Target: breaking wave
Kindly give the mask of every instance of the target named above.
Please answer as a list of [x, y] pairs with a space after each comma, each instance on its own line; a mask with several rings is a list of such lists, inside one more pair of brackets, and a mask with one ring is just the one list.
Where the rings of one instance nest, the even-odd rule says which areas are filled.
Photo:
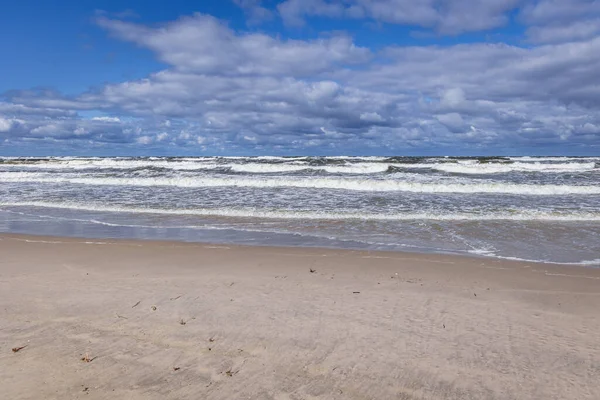
[[421, 220], [448, 221], [600, 221], [600, 213], [583, 212], [567, 213], [547, 212], [536, 210], [523, 210], [512, 212], [474, 213], [426, 213], [422, 212], [386, 213], [336, 212], [297, 211], [281, 210], [230, 208], [167, 209], [142, 207], [129, 207], [83, 204], [71, 202], [0, 202], [0, 207], [30, 207], [64, 209], [97, 212], [120, 213], [131, 213], [219, 217], [242, 218], [277, 219], [340, 220], [402, 221]]
[[595, 195], [600, 194], [600, 186], [554, 185], [550, 184], [542, 185], [484, 181], [474, 181], [470, 183], [425, 183], [386, 179], [354, 179], [339, 177], [274, 177], [262, 178], [258, 177], [232, 176], [216, 177], [210, 176], [144, 177], [81, 177], [55, 176], [47, 173], [13, 172], [0, 172], [0, 181], [5, 182], [36, 183], [64, 183], [90, 185], [146, 187], [158, 186], [192, 188], [227, 187], [268, 188], [291, 188], [330, 189], [369, 192], [387, 192], [391, 191], [421, 193], [485, 193], [539, 196], [560, 195]]

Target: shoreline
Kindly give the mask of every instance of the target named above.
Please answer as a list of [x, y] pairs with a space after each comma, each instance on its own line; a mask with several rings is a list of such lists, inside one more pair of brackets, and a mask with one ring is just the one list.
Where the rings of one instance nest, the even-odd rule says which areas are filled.
[[502, 261], [500, 262], [532, 264], [564, 268], [600, 269], [600, 264], [588, 264], [581, 262], [564, 263], [549, 261], [530, 260], [492, 255], [486, 255], [475, 253], [427, 250], [420, 249], [413, 251], [391, 249], [393, 250], [363, 248], [355, 247], [327, 246], [304, 244], [291, 245], [265, 244], [266, 243], [246, 244], [215, 240], [215, 241], [163, 239], [145, 238], [119, 238], [100, 235], [96, 236], [74, 235], [70, 236], [24, 233], [17, 233], [0, 231], [0, 237], [12, 237], [33, 240], [32, 238], [42, 238], [52, 241], [76, 241], [120, 243], [130, 242], [135, 243], [153, 243], [222, 246], [237, 248], [295, 249], [339, 251], [346, 252], [353, 252], [414, 255], [419, 257], [424, 256], [455, 257], [470, 260]]
[[600, 369], [597, 339], [600, 323], [597, 301], [600, 297], [600, 269], [446, 255], [305, 248], [266, 247], [124, 240], [93, 240], [0, 233], [0, 377], [7, 398], [88, 399], [221, 399], [225, 398], [288, 399], [490, 399], [594, 399], [600, 387], [596, 377]]

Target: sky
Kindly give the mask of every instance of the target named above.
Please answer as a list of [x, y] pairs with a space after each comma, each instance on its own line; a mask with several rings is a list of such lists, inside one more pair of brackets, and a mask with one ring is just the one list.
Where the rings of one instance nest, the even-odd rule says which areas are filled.
[[0, 156], [82, 155], [564, 155], [600, 155], [600, 0], [169, 0], [64, 0], [57, 2], [23, 0], [2, 4], [0, 17]]

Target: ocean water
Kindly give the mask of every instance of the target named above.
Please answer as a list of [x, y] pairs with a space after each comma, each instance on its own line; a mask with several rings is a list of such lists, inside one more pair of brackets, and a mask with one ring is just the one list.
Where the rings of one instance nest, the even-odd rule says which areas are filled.
[[68, 236], [161, 239], [226, 243], [332, 247], [446, 253], [600, 266], [600, 157], [342, 157], [329, 157], [78, 158], [74, 157], [36, 158], [0, 158], [0, 231], [5, 232]]

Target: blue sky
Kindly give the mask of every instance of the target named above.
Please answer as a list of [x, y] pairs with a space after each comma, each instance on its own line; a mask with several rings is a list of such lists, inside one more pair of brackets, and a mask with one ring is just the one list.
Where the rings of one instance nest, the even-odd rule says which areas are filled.
[[490, 0], [475, 2], [464, 0], [254, 0], [180, 1], [65, 1], [58, 2], [22, 1], [3, 4], [0, 21], [0, 155], [81, 155], [390, 154], [600, 154], [600, 2], [592, 0]]

